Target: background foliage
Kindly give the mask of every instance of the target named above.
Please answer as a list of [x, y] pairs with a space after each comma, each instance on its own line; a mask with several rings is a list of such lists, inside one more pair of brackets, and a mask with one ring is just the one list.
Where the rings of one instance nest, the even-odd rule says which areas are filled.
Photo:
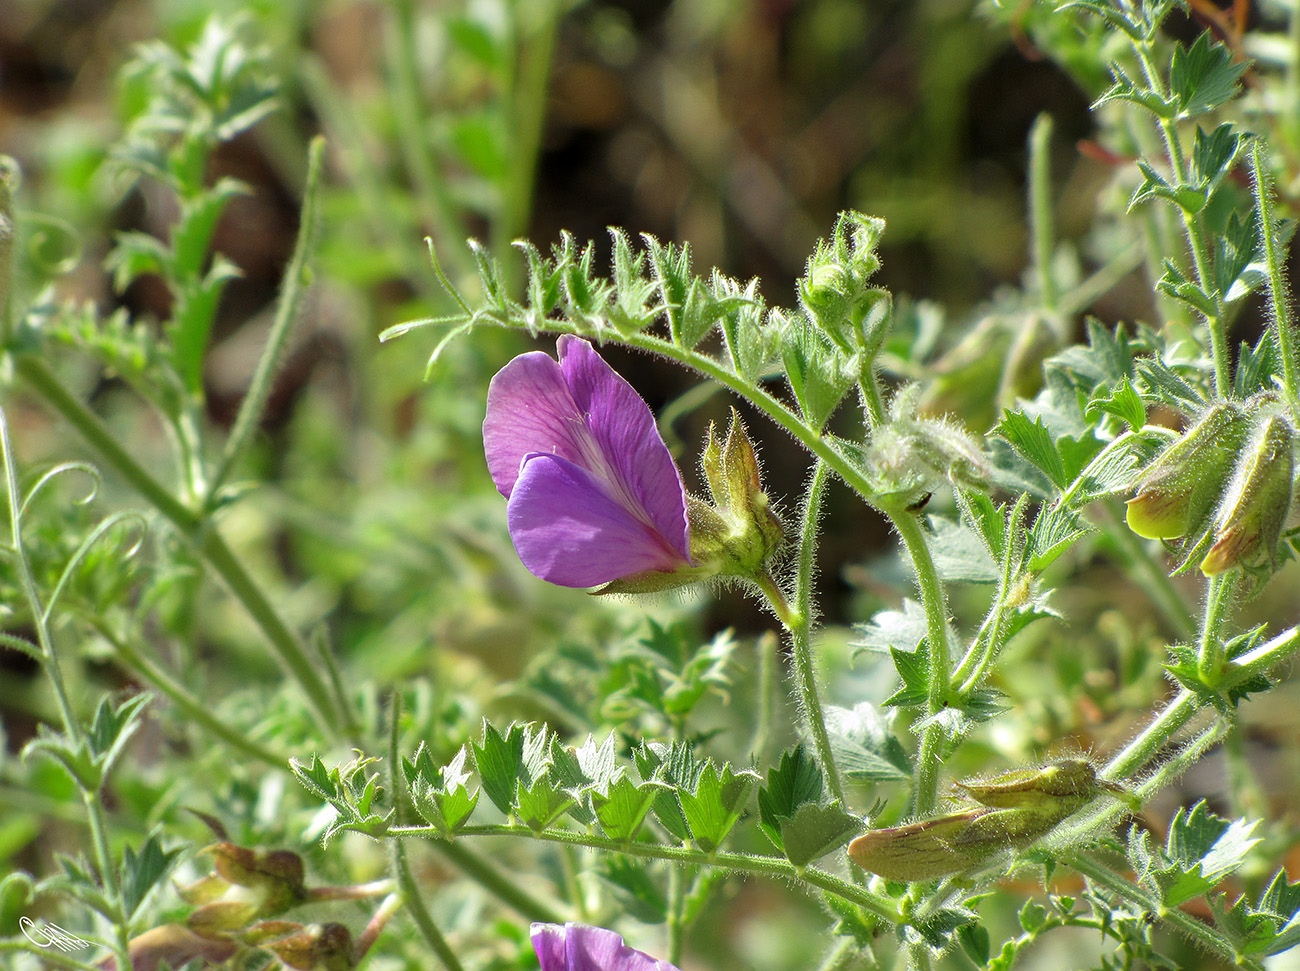
[[[457, 314], [420, 241], [430, 236], [447, 279], [472, 307], [488, 306], [494, 266], [508, 294], [530, 292], [514, 239], [591, 241], [595, 276], [611, 265], [610, 225], [691, 246], [693, 272], [757, 280], [768, 306], [795, 307], [806, 260], [846, 208], [885, 218], [872, 285], [893, 292], [893, 331], [879, 359], [888, 389], [915, 379], [923, 412], [956, 415], [990, 445], [1000, 487], [1050, 499], [1066, 491], [1102, 442], [1090, 429], [1179, 425], [1179, 384], [1133, 369], [1144, 353], [1203, 396], [1213, 367], [1186, 337], [1199, 326], [1177, 206], [1151, 112], [1106, 66], [1127, 56], [1120, 30], [1100, 17], [1043, 4], [785, 2], [745, 3], [68, 3], [22, 0], [0, 9], [0, 147], [19, 163], [3, 398], [24, 542], [2, 561], [0, 812], [0, 958], [26, 968], [19, 918], [45, 919], [123, 953], [130, 939], [204, 916], [210, 930], [266, 917], [345, 924], [356, 939], [379, 914], [371, 966], [424, 968], [451, 954], [466, 967], [532, 967], [527, 921], [583, 916], [687, 967], [800, 968], [897, 957], [990, 967], [1211, 966], [1179, 920], [1279, 951], [1298, 901], [1279, 869], [1295, 874], [1296, 703], [1288, 680], [1238, 707], [1223, 741], [1102, 847], [1108, 870], [1026, 868], [894, 936], [869, 909], [885, 898], [789, 891], [809, 861], [858, 886], [826, 846], [854, 835], [845, 810], [883, 826], [907, 815], [923, 677], [906, 677], [926, 628], [911, 571], [884, 517], [837, 484], [826, 491], [817, 564], [815, 653], [848, 790], [831, 809], [784, 690], [765, 721], [764, 659], [794, 667], [771, 616], [735, 589], [629, 603], [546, 586], [521, 568], [481, 454], [486, 382], [512, 356], [551, 339], [487, 326], [440, 346], [434, 330], [380, 344], [395, 323]], [[1206, 586], [1127, 533], [1115, 501], [1084, 494], [1089, 534], [1040, 520], [1029, 554], [1042, 595], [1021, 598], [976, 725], [944, 767], [945, 781], [1082, 752], [1109, 759], [1198, 671], [1170, 646], [1195, 643]], [[1293, 4], [1209, 4], [1174, 10], [1154, 37], [1159, 58], [1205, 46], [1179, 107], [1266, 137], [1279, 222], [1293, 217], [1300, 162]], [[794, 523], [809, 474], [808, 454], [757, 411], [664, 359], [611, 348], [601, 351], [649, 400], [691, 486], [703, 431], [738, 403], [761, 448], [767, 490]], [[1228, 219], [1252, 211], [1248, 155], [1198, 145], [1203, 209], [1226, 295], [1256, 257], [1253, 234]], [[441, 833], [506, 821], [539, 833], [560, 819], [622, 846], [644, 821], [702, 853], [668, 867], [530, 837], [376, 841], [414, 814]], [[965, 535], [939, 543], [954, 630], [980, 630], [1009, 549]], [[1290, 561], [1223, 627], [1226, 657], [1245, 656], [1299, 618], [1296, 565]], [[1268, 311], [1258, 270], [1224, 312], [1242, 398], [1278, 368], [1261, 360]], [[772, 854], [791, 866], [776, 878], [724, 879], [702, 862], [718, 853]], [[285, 926], [247, 961], [325, 961], [318, 937]], [[1050, 396], [1064, 387], [1094, 408], [1061, 418]], [[306, 863], [304, 878], [282, 857], [246, 859], [250, 846], [292, 851]], [[1131, 869], [1139, 892], [1116, 896], [1106, 874]], [[926, 512], [964, 518], [946, 487]], [[832, 434], [859, 436], [849, 407], [830, 420]]]

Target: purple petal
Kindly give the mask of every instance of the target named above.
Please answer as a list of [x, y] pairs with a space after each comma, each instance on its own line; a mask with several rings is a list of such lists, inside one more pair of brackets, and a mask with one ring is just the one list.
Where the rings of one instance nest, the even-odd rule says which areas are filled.
[[565, 951], [566, 926], [557, 924], [533, 923], [531, 927], [531, 940], [540, 964], [541, 971], [567, 971]]
[[593, 444], [584, 448], [580, 439], [590, 439], [584, 420], [567, 386], [559, 363], [544, 352], [536, 351], [515, 357], [493, 377], [489, 387], [483, 431], [488, 468], [499, 491], [505, 498], [510, 496], [525, 456], [531, 452], [546, 451], [581, 464], [584, 452], [593, 451]]
[[651, 410], [628, 383], [603, 361], [587, 341], [566, 336], [559, 338], [560, 365], [577, 407], [587, 418], [587, 425], [600, 450], [610, 465], [610, 478], [645, 511], [654, 526], [684, 558], [689, 560], [689, 530], [686, 517], [684, 489], [680, 474], [658, 430]]
[[[507, 364], [491, 381], [484, 425], [485, 451], [490, 472], [499, 491], [512, 501], [525, 464], [534, 453], [548, 454], [590, 473], [599, 486], [600, 508], [589, 513], [575, 508], [589, 499], [590, 487], [568, 498], [551, 490], [544, 505], [533, 505], [533, 515], [520, 517], [520, 529], [542, 525], [537, 516], [577, 513], [578, 536], [608, 539], [591, 552], [597, 562], [580, 571], [582, 575], [601, 575], [600, 583], [645, 570], [672, 570], [691, 563], [684, 488], [679, 473], [644, 401], [584, 340], [565, 335], [558, 340], [558, 362], [540, 351], [522, 355]], [[512, 511], [511, 532], [526, 564], [538, 576], [564, 585], [593, 585], [557, 579], [579, 575], [561, 564], [567, 559], [576, 562], [587, 556], [572, 537], [557, 550], [543, 551], [539, 542], [520, 540]], [[524, 547], [551, 554], [534, 569]], [[615, 544], [631, 541], [624, 555], [616, 559], [612, 554]], [[620, 506], [625, 514], [615, 516], [608, 504]], [[544, 541], [552, 545], [559, 536], [552, 531]], [[642, 528], [632, 530], [629, 519], [639, 522]], [[554, 558], [557, 569], [547, 566]]]
[[522, 562], [536, 577], [561, 586], [590, 587], [645, 570], [670, 571], [690, 565], [688, 561], [666, 542], [665, 538], [611, 495], [608, 483], [564, 458], [544, 453], [533, 453], [526, 456], [507, 505], [509, 531]]
[[564, 925], [534, 923], [531, 929], [533, 944], [543, 971], [678, 971], [674, 966], [654, 958], [625, 944], [621, 936], [610, 930], [572, 922]]

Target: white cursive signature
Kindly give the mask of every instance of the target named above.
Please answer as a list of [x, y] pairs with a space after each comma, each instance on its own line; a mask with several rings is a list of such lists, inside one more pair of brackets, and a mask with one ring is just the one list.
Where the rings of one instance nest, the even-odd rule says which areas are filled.
[[69, 952], [91, 946], [91, 942], [81, 939], [52, 923], [37, 924], [24, 915], [18, 919], [20, 930], [29, 941], [39, 947], [55, 947], [65, 952]]

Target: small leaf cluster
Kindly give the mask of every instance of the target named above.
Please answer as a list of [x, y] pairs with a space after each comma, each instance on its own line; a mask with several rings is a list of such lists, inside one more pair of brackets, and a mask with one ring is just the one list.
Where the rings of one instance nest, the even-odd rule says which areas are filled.
[[119, 291], [146, 274], [160, 274], [173, 296], [167, 353], [185, 393], [198, 396], [202, 390], [202, 365], [219, 300], [226, 284], [240, 273], [237, 267], [222, 255], [210, 256], [211, 243], [218, 221], [232, 199], [249, 191], [244, 184], [227, 176], [207, 184], [210, 157], [217, 145], [245, 131], [276, 107], [276, 86], [267, 68], [267, 51], [249, 42], [249, 25], [210, 19], [194, 46], [184, 54], [159, 42], [143, 45], [125, 70], [128, 81], [149, 95], [114, 156], [114, 164], [126, 174], [153, 178], [172, 188], [179, 201], [179, 213], [167, 240], [136, 231], [120, 233], [106, 264]]
[[642, 737], [655, 737], [667, 730], [689, 727], [692, 715], [707, 698], [729, 701], [741, 644], [730, 631], [722, 631], [703, 645], [688, 625], [680, 623], [663, 624], [651, 619], [644, 628], [602, 650], [579, 644], [565, 644], [539, 656], [522, 681], [530, 693], [562, 713], [578, 727], [590, 730], [602, 725], [616, 728], [633, 742]]
[[335, 835], [344, 831], [356, 831], [376, 838], [386, 833], [394, 819], [395, 811], [390, 805], [385, 812], [385, 788], [381, 783], [380, 773], [370, 769], [378, 760], [372, 757], [360, 756], [342, 765], [328, 768], [316, 754], [309, 763], [294, 759], [290, 761], [290, 768], [296, 778], [309, 792], [333, 806], [338, 814], [330, 823], [321, 840], [326, 843]]
[[115, 704], [106, 696], [101, 698], [83, 740], [55, 730], [44, 724], [39, 727], [37, 736], [26, 745], [23, 751], [23, 758], [38, 755], [53, 759], [64, 768], [83, 790], [94, 792], [101, 788], [122, 756], [129, 741], [143, 725], [144, 711], [152, 698], [148, 693], [141, 693]]
[[1146, 831], [1131, 831], [1126, 852], [1140, 886], [1148, 890], [1161, 908], [1174, 909], [1200, 897], [1207, 898], [1214, 925], [1242, 963], [1294, 947], [1300, 940], [1300, 885], [1288, 882], [1285, 872], [1279, 872], [1254, 900], [1241, 893], [1230, 903], [1222, 883], [1241, 868], [1260, 839], [1253, 834], [1257, 824], [1240, 819], [1226, 820], [1211, 813], [1203, 801], [1188, 809], [1180, 809], [1172, 821], [1164, 844], [1154, 844]]
[[824, 772], [805, 747], [799, 746], [783, 755], [779, 763], [768, 772], [766, 785], [759, 794], [760, 829], [795, 866], [803, 866], [842, 846], [863, 830], [861, 818], [844, 810], [838, 800], [827, 801]]
[[8, 883], [28, 886], [29, 895], [60, 894], [75, 900], [118, 926], [130, 926], [142, 916], [144, 907], [154, 890], [161, 886], [189, 847], [184, 845], [165, 849], [161, 833], [150, 832], [138, 845], [124, 845], [121, 859], [111, 880], [104, 878], [104, 874], [82, 854], [72, 855], [56, 852], [55, 859], [60, 871], [34, 883], [25, 872], [17, 871], [0, 884], [0, 901]]
[[987, 931], [981, 925], [971, 925], [959, 932], [958, 940], [963, 951], [987, 971], [1010, 971], [1040, 937], [1050, 931], [1063, 927], [1078, 927], [1093, 930], [1116, 943], [1115, 953], [1101, 956], [1098, 971], [1116, 971], [1137, 966], [1177, 971], [1178, 963], [1156, 950], [1153, 944], [1153, 925], [1144, 914], [1133, 912], [1091, 891], [1085, 891], [1082, 901], [1088, 909], [1080, 909], [1076, 896], [1065, 894], [1050, 894], [1044, 904], [1030, 899], [1017, 912], [1017, 922], [1023, 933], [1006, 941], [997, 955], [990, 955]]
[[[889, 294], [866, 283], [879, 265], [876, 249], [884, 221], [849, 211], [840, 215], [831, 238], [820, 243], [799, 286], [803, 306], [791, 311], [768, 310], [753, 279], [745, 284], [714, 271], [707, 280], [693, 272], [689, 245], [666, 244], [643, 234], [639, 251], [622, 230], [612, 229], [612, 269], [608, 279], [596, 274], [594, 245], [581, 246], [566, 232], [546, 256], [530, 242], [518, 242], [528, 268], [522, 301], [512, 296], [504, 271], [481, 244], [470, 241], [479, 272], [480, 305], [473, 311], [444, 277], [443, 281], [464, 312], [400, 324], [381, 335], [385, 340], [425, 325], [454, 325], [430, 357], [431, 368], [448, 340], [478, 324], [524, 327], [534, 334], [544, 331], [573, 333], [599, 341], [607, 339], [668, 354], [715, 377], [724, 374], [754, 396], [763, 379], [783, 373], [807, 427], [820, 430], [848, 393], [869, 371], [893, 317]], [[714, 333], [721, 338], [722, 354], [716, 357], [701, 348]], [[665, 337], [650, 333], [661, 324]]]
[[1165, 907], [1177, 907], [1210, 891], [1245, 862], [1249, 851], [1259, 840], [1251, 834], [1255, 825], [1241, 820], [1229, 821], [1213, 815], [1203, 801], [1188, 810], [1180, 809], [1171, 822], [1164, 846], [1154, 845], [1146, 831], [1134, 829], [1129, 837], [1128, 855], [1134, 866], [1139, 884], [1152, 890]]

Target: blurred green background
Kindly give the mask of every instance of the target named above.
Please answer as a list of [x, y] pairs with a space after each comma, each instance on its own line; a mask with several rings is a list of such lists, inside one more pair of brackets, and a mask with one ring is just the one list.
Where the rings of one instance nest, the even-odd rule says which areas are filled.
[[[759, 280], [769, 303], [788, 306], [812, 245], [847, 207], [887, 219], [878, 282], [899, 295], [934, 367], [968, 397], [936, 398], [982, 433], [995, 421], [1003, 335], [1024, 321], [1017, 303], [1028, 258], [1026, 195], [1029, 132], [1041, 112], [1054, 119], [1050, 156], [1059, 241], [1084, 272], [1109, 260], [1105, 220], [1124, 210], [1118, 158], [1099, 147], [1088, 107], [1104, 80], [1085, 64], [1071, 77], [1033, 46], [1021, 4], [999, 9], [961, 0], [688, 0], [656, 2], [251, 0], [8, 0], [0, 5], [0, 148], [22, 164], [29, 289], [50, 280], [60, 297], [129, 311], [139, 327], [168, 317], [172, 295], [149, 277], [118, 291], [101, 265], [117, 231], [167, 232], [176, 203], [160, 186], [110, 177], [99, 166], [150, 92], [117, 74], [136, 43], [160, 38], [181, 48], [197, 40], [211, 14], [242, 18], [248, 38], [265, 48], [280, 85], [280, 110], [215, 153], [210, 173], [248, 183], [219, 223], [214, 246], [241, 270], [223, 296], [204, 375], [206, 419], [217, 442], [231, 425], [269, 326], [284, 264], [293, 248], [309, 138], [327, 137], [324, 219], [312, 285], [253, 453], [238, 471], [249, 492], [221, 518], [222, 528], [291, 622], [329, 642], [360, 687], [406, 685], [416, 698], [407, 734], [449, 755], [485, 713], [549, 717], [583, 733], [584, 714], [557, 710], [540, 671], [581, 683], [586, 645], [626, 642], [644, 614], [690, 623], [703, 639], [728, 625], [747, 638], [772, 622], [735, 592], [641, 604], [601, 601], [534, 581], [516, 560], [482, 456], [480, 425], [489, 377], [530, 343], [516, 333], [481, 331], [449, 345], [425, 382], [430, 331], [381, 345], [379, 332], [404, 320], [450, 311], [422, 242], [430, 237], [452, 282], [471, 295], [477, 286], [467, 235], [502, 256], [521, 235], [546, 248], [566, 229], [606, 261], [609, 226], [691, 244], [696, 267]], [[1113, 565], [1086, 549], [1072, 562], [1081, 577], [1057, 606], [1077, 621], [1070, 653], [1040, 664], [1062, 629], [1021, 641], [1024, 663], [1003, 687], [1020, 704], [994, 745], [1022, 754], [1061, 737], [1103, 747], [1123, 739], [1136, 706], [1161, 689], [1160, 652], [1170, 633], [1137, 591], [1115, 589]], [[262, 724], [290, 752], [311, 751], [319, 734], [294, 699], [266, 700], [279, 672], [245, 617], [184, 548], [160, 536], [140, 582], [153, 592], [149, 647], [233, 721]], [[300, 838], [310, 800], [248, 767], [202, 794], [205, 769], [223, 758], [165, 713], [156, 727], [156, 753], [113, 794], [143, 828], [197, 802], [258, 843]], [[77, 846], [76, 821], [59, 822], [60, 780], [40, 766], [17, 769], [13, 758], [51, 710], [38, 670], [15, 652], [0, 652], [0, 706], [11, 774], [0, 801], [16, 811], [0, 829], [0, 867], [45, 868], [50, 845]], [[832, 489], [820, 572], [827, 664], [838, 670], [848, 652], [838, 628], [913, 594], [882, 522]], [[606, 355], [660, 413], [689, 485], [706, 424], [731, 404], [665, 363], [612, 350]], [[59, 370], [146, 463], [169, 476], [168, 444], [155, 418], [113, 373], [70, 355]], [[764, 920], [777, 888], [750, 884], [730, 907], [728, 941], [748, 967], [799, 967], [808, 941]], [[4, 398], [24, 466], [88, 456], [81, 442], [36, 402], [9, 386]], [[754, 418], [771, 493], [790, 514], [807, 471], [805, 455]], [[1147, 281], [1133, 272], [1085, 306], [1106, 321], [1160, 318]], [[1300, 731], [1279, 692], [1260, 737], [1269, 778], [1294, 772], [1295, 754], [1272, 743]], [[103, 646], [87, 639], [76, 675], [98, 689], [136, 686]], [[879, 700], [889, 689], [862, 669], [831, 688], [835, 701]], [[58, 495], [42, 521], [50, 536], [94, 521]], [[1249, 610], [1262, 618], [1296, 613], [1285, 578]], [[358, 850], [345, 864], [316, 857], [315, 865], [371, 878], [384, 862]], [[989, 385], [960, 339], [993, 335], [972, 357], [999, 359]], [[740, 699], [716, 725], [740, 738], [750, 713]], [[100, 506], [139, 505], [127, 488], [108, 477]], [[958, 620], [978, 622], [983, 600], [954, 595]], [[1257, 329], [1257, 309], [1240, 323], [1240, 339]], [[1069, 339], [1082, 333], [1082, 313], [1066, 322]]]

